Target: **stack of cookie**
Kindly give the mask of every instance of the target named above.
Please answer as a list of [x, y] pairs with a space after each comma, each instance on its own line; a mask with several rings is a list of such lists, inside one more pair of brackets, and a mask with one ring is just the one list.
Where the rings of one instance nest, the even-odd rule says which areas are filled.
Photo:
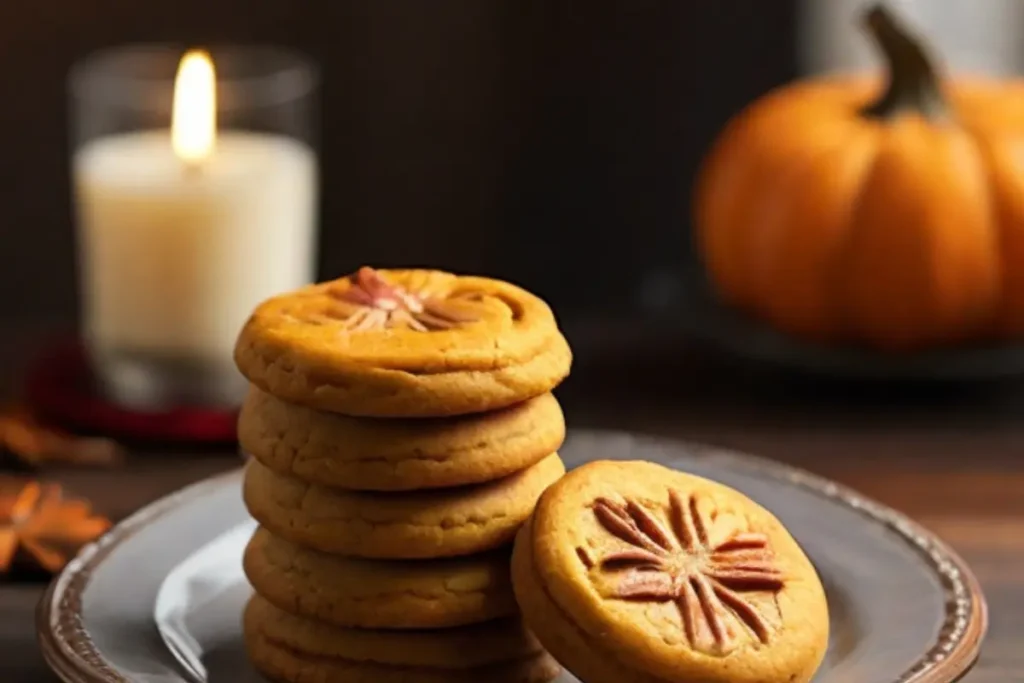
[[353, 275], [271, 299], [258, 307], [239, 336], [235, 361], [252, 386], [239, 421], [239, 440], [251, 458], [245, 478], [245, 502], [260, 526], [247, 549], [243, 564], [255, 593], [246, 610], [244, 628], [250, 657], [261, 672], [282, 683], [433, 682], [543, 683], [556, 677], [559, 668], [522, 624], [509, 578], [511, 543], [542, 492], [565, 472], [557, 453], [566, 433], [562, 412], [551, 392], [568, 374], [572, 355], [549, 307], [536, 296], [505, 282], [432, 271], [377, 271], [365, 267]]

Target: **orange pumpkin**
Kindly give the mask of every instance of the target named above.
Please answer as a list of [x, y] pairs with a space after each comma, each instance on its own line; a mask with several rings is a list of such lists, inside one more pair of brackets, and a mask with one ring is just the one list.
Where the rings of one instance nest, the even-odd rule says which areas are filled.
[[862, 77], [835, 77], [799, 82], [767, 94], [730, 122], [704, 162], [695, 192], [696, 240], [712, 287], [721, 299], [792, 335], [830, 343], [859, 344], [893, 352], [1024, 336], [1024, 82], [972, 77], [942, 82], [926, 49], [887, 10], [877, 6], [866, 14], [866, 26], [889, 63], [888, 82]]

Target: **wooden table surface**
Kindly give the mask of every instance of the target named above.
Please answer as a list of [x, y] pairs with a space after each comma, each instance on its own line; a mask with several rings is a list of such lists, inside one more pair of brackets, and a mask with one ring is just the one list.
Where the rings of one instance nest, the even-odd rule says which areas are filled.
[[[990, 629], [979, 663], [964, 680], [973, 683], [1024, 681], [1024, 385], [942, 386], [904, 388], [840, 385], [781, 377], [726, 362], [677, 342], [663, 343], [641, 353], [625, 347], [577, 363], [573, 377], [560, 393], [571, 426], [597, 426], [666, 435], [747, 451], [800, 466], [852, 486], [907, 513], [942, 536], [971, 564], [984, 587], [990, 607]], [[238, 465], [238, 457], [230, 452], [180, 453], [138, 448], [126, 468], [113, 472], [61, 471], [48, 473], [90, 499], [103, 511], [117, 518], [164, 494], [197, 479]], [[46, 683], [56, 680], [43, 663], [34, 642], [33, 610], [43, 588], [39, 585], [0, 584], [0, 681], [7, 683]]]

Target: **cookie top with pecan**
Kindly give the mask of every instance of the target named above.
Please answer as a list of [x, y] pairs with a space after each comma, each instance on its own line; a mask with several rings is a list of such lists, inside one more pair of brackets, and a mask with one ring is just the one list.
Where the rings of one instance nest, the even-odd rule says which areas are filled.
[[516, 572], [523, 579], [516, 589], [544, 593], [540, 602], [532, 595], [521, 601], [528, 619], [546, 620], [551, 612], [574, 625], [578, 638], [605, 649], [623, 667], [662, 680], [696, 680], [712, 682], [808, 681], [820, 663], [828, 642], [829, 623], [825, 595], [816, 571], [798, 544], [772, 514], [742, 494], [721, 484], [646, 462], [601, 462], [590, 463], [571, 472], [543, 495], [528, 527], [517, 542], [530, 545], [516, 557], [528, 556], [531, 567]]
[[234, 352], [237, 366], [248, 379], [263, 390], [282, 399], [321, 410], [359, 416], [426, 417], [473, 413], [504, 407], [547, 392], [567, 376], [572, 356], [549, 306], [538, 297], [510, 283], [488, 278], [461, 276], [434, 270], [377, 270], [365, 266], [351, 275], [277, 296], [258, 306], [242, 330]]

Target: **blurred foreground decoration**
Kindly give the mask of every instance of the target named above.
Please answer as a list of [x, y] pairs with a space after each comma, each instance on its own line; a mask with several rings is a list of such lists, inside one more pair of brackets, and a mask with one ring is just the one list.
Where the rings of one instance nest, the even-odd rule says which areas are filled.
[[36, 418], [28, 408], [18, 405], [12, 405], [0, 411], [0, 467], [10, 466], [34, 469], [51, 465], [69, 465], [79, 467], [111, 467], [123, 463], [125, 452], [117, 442], [103, 437], [81, 437], [48, 425]]
[[[46, 579], [58, 572], [87, 544], [95, 540], [111, 527], [109, 520], [93, 512], [90, 503], [67, 495], [60, 484], [11, 474], [0, 475], [0, 577], [8, 579]], [[117, 442], [103, 437], [81, 437], [43, 423], [25, 406], [14, 404], [0, 410], [0, 470], [38, 471], [55, 467], [89, 467], [112, 468], [123, 463], [125, 452]]]
[[96, 539], [110, 528], [109, 520], [94, 513], [86, 501], [66, 496], [61, 485], [2, 476], [0, 480], [0, 576], [39, 575], [50, 576], [60, 571], [77, 553], [82, 547]]
[[838, 77], [795, 83], [767, 95], [730, 122], [706, 160], [695, 191], [696, 240], [715, 295], [723, 303], [790, 336], [827, 347], [867, 348], [890, 354], [1013, 343], [1024, 337], [1024, 167], [1015, 157], [1014, 146], [1024, 128], [1024, 115], [1015, 104], [1024, 94], [1022, 81], [960, 77], [943, 79], [926, 47], [881, 4], [866, 14], [866, 27], [888, 63], [888, 82], [866, 77]]

